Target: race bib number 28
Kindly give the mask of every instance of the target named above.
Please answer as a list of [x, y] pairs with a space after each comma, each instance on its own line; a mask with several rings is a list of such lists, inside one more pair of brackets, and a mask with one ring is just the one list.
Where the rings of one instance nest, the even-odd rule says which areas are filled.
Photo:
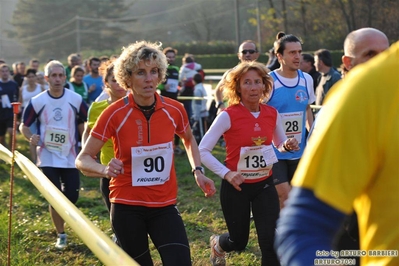
[[294, 138], [299, 142], [297, 143], [301, 143], [302, 137], [303, 116], [303, 112], [294, 112], [290, 113], [281, 113], [283, 124], [286, 134], [287, 138]]

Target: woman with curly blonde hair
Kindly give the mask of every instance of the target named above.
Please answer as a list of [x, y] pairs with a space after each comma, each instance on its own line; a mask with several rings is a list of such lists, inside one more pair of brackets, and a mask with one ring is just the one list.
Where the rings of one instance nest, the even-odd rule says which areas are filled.
[[[255, 62], [242, 62], [227, 75], [224, 87], [224, 94], [228, 99], [229, 107], [219, 114], [202, 140], [199, 147], [203, 164], [223, 179], [220, 194], [220, 200], [228, 231], [221, 235], [212, 235], [210, 239], [211, 251], [210, 257], [212, 265], [225, 265], [225, 252], [244, 250], [248, 242], [250, 225], [250, 212], [252, 211], [262, 255], [262, 265], [280, 265], [273, 246], [276, 222], [279, 214], [279, 199], [273, 182], [272, 173], [273, 163], [277, 161], [272, 144], [283, 152], [289, 152], [298, 149], [298, 143], [294, 138], [287, 139], [277, 110], [261, 102], [266, 98], [268, 98], [272, 88], [272, 80], [263, 64]], [[212, 154], [212, 150], [222, 135], [226, 144], [226, 158], [222, 164]]]
[[[213, 181], [204, 176], [197, 144], [192, 134], [187, 115], [183, 106], [175, 100], [159, 96], [156, 92], [157, 85], [164, 79], [167, 66], [167, 59], [157, 44], [141, 41], [124, 48], [121, 55], [115, 62], [114, 73], [117, 83], [127, 90], [131, 90], [131, 94], [115, 102], [105, 109], [96, 122], [86, 143], [76, 161], [76, 166], [87, 176], [110, 178], [110, 194], [112, 226], [121, 247], [141, 265], [153, 265], [149, 248], [148, 234], [161, 256], [163, 265], [191, 265], [190, 250], [184, 225], [176, 205], [177, 197], [177, 180], [174, 164], [173, 140], [175, 134], [179, 135], [185, 146], [195, 180], [208, 198], [216, 192]], [[113, 141], [114, 156], [107, 165], [101, 165], [93, 159], [108, 139]]]

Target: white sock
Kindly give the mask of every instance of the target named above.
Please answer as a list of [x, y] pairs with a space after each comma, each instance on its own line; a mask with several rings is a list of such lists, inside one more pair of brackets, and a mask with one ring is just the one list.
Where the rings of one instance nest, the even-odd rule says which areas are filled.
[[219, 245], [219, 243], [216, 243], [214, 246], [215, 251], [220, 254], [223, 254], [224, 252]]

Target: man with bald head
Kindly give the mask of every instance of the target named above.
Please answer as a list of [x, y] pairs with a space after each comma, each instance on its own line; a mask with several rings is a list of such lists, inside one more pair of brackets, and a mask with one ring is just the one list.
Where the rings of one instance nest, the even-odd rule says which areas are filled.
[[[387, 36], [382, 32], [373, 28], [363, 28], [350, 32], [347, 36], [344, 42], [344, 56], [342, 56], [342, 61], [347, 70], [349, 71], [358, 65], [366, 62], [370, 59], [389, 48], [389, 42]], [[359, 236], [357, 216], [355, 212], [353, 214], [347, 217], [341, 229], [336, 236], [334, 245], [339, 250], [350, 250], [359, 249]], [[359, 260], [357, 257], [357, 265], [359, 264]]]
[[[293, 264], [294, 260], [298, 265], [307, 265], [309, 261], [314, 262], [313, 260], [323, 255], [311, 251], [311, 256], [306, 252], [314, 248], [318, 250], [325, 250], [352, 251], [354, 255], [359, 248], [360, 240], [362, 243], [362, 250], [367, 250], [368, 244], [376, 245], [375, 237], [383, 238], [381, 231], [384, 228], [388, 228], [389, 239], [383, 241], [388, 242], [395, 238], [391, 236], [391, 228], [384, 221], [379, 226], [369, 218], [375, 218], [367, 208], [366, 204], [357, 209], [363, 229], [361, 232], [361, 237], [359, 240], [359, 232], [357, 219], [355, 211], [347, 216], [339, 231], [335, 236], [335, 240], [332, 248], [325, 248], [324, 243], [331, 243], [334, 235], [334, 231], [338, 230], [339, 221], [342, 221], [347, 213], [357, 205], [354, 202], [346, 203], [339, 207], [333, 206], [338, 201], [337, 191], [333, 185], [328, 173], [320, 173], [323, 166], [327, 171], [340, 172], [339, 178], [343, 179], [337, 183], [340, 191], [346, 191], [345, 195], [356, 193], [362, 188], [360, 182], [355, 182], [354, 188], [349, 188], [346, 181], [351, 180], [356, 177], [349, 172], [358, 169], [371, 169], [371, 164], [375, 163], [376, 160], [367, 161], [367, 167], [360, 167], [357, 165], [353, 165], [353, 161], [345, 159], [344, 153], [353, 154], [348, 152], [350, 150], [349, 145], [339, 145], [341, 139], [351, 142], [353, 141], [348, 138], [349, 134], [345, 134], [343, 130], [331, 129], [330, 124], [324, 121], [320, 125], [319, 120], [331, 115], [328, 111], [335, 112], [335, 108], [346, 109], [351, 108], [351, 104], [342, 104], [338, 108], [336, 103], [330, 105], [321, 109], [327, 110], [320, 113], [321, 117], [315, 120], [314, 127], [316, 133], [322, 131], [329, 132], [338, 132], [340, 135], [329, 136], [325, 138], [325, 143], [331, 141], [338, 151], [342, 151], [339, 155], [331, 156], [330, 152], [334, 149], [328, 149], [309, 147], [308, 154], [304, 155], [302, 164], [293, 178], [294, 189], [289, 198], [285, 212], [281, 213], [278, 225], [278, 230], [275, 245], [280, 256], [283, 256], [282, 262]], [[344, 55], [341, 60], [350, 73], [353, 68], [366, 62], [375, 56], [383, 52], [389, 48], [389, 42], [387, 36], [382, 32], [373, 28], [362, 28], [349, 33], [344, 42]], [[319, 192], [312, 195], [301, 196], [299, 191], [306, 188], [299, 183], [303, 180], [312, 179], [315, 172], [317, 177], [307, 188], [312, 192], [319, 190], [324, 181], [327, 180], [326, 187], [331, 194], [336, 196], [337, 200], [333, 200], [334, 204], [328, 204], [326, 199], [331, 195]], [[365, 191], [370, 197], [363, 196], [364, 202], [372, 202], [373, 208], [378, 204], [370, 198], [375, 196], [376, 181], [379, 177], [386, 161], [385, 157], [381, 163], [376, 163], [378, 170], [372, 173], [371, 185], [366, 187]], [[345, 95], [351, 91], [350, 87], [357, 75], [353, 75], [348, 82], [345, 80], [338, 85], [339, 88], [334, 89], [333, 95], [328, 98], [332, 102], [337, 99], [341, 103], [343, 98], [337, 94]], [[364, 79], [374, 80], [367, 76], [372, 75], [379, 76], [384, 74], [374, 74], [380, 64], [378, 63], [373, 65], [375, 70], [364, 69], [369, 74], [357, 79], [362, 85], [357, 85], [359, 91], [371, 89], [364, 85], [368, 84]], [[348, 256], [357, 261], [355, 265], [360, 265], [359, 259], [364, 260], [364, 265], [377, 265], [373, 258], [368, 252], [366, 256]], [[318, 161], [316, 153], [322, 150], [324, 158], [334, 158], [332, 167]], [[349, 131], [359, 131], [362, 126], [358, 126], [360, 119], [351, 119], [348, 114], [343, 116], [349, 116]], [[397, 265], [398, 260], [394, 261], [388, 256], [385, 259], [382, 255], [378, 265]], [[375, 133], [373, 132], [374, 141], [360, 141], [361, 144], [356, 147], [366, 146], [377, 147]], [[379, 62], [386, 62], [389, 58], [396, 55], [393, 48], [392, 53]], [[318, 225], [324, 225], [327, 220], [332, 223], [319, 230]], [[377, 208], [380, 213], [376, 216], [386, 217], [383, 210]], [[315, 155], [314, 160], [310, 159], [312, 167], [309, 167], [306, 160]], [[360, 160], [361, 154], [368, 154], [360, 151], [360, 156], [355, 156], [357, 164]], [[367, 113], [367, 109], [356, 114], [360, 117], [365, 113]], [[341, 121], [335, 124], [346, 124], [341, 120], [336, 118], [331, 121]], [[341, 220], [333, 216], [341, 212]], [[390, 213], [387, 220], [393, 220], [394, 216]], [[297, 202], [307, 202], [303, 205], [298, 207]], [[387, 82], [395, 85], [395, 78]], [[316, 211], [316, 215], [311, 214], [306, 210]], [[319, 135], [315, 133], [315, 138], [317, 143]], [[388, 171], [388, 176], [397, 176], [390, 172]], [[344, 206], [347, 210], [342, 212], [341, 206]], [[355, 138], [359, 138], [361, 134], [355, 134]], [[383, 201], [383, 204], [389, 204], [389, 201]], [[384, 66], [387, 72], [390, 67]], [[316, 207], [315, 202], [321, 203]], [[382, 193], [384, 193], [383, 189], [379, 188]], [[363, 106], [369, 107], [369, 105], [365, 104]], [[337, 160], [345, 163], [338, 163]], [[333, 209], [327, 210], [330, 206]], [[372, 110], [370, 113], [375, 114]], [[347, 160], [348, 164], [344, 165]], [[395, 257], [397, 257], [397, 248], [396, 253]], [[328, 127], [328, 131], [324, 129]], [[392, 148], [394, 144], [390, 144]], [[382, 182], [386, 184], [386, 180]], [[325, 240], [329, 241], [322, 243]], [[378, 108], [383, 107], [379, 105]], [[305, 224], [303, 218], [305, 218]]]
[[389, 42], [387, 36], [382, 32], [374, 28], [362, 28], [351, 32], [348, 34], [344, 42], [344, 56], [342, 56], [342, 61], [346, 68], [349, 70], [359, 64], [363, 63], [367, 61], [376, 55], [384, 51], [389, 48]]

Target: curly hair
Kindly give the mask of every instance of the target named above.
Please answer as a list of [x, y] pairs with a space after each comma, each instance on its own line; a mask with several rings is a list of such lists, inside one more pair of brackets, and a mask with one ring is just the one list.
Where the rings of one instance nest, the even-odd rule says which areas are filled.
[[132, 74], [138, 69], [139, 62], [143, 60], [147, 63], [155, 62], [159, 70], [158, 75], [159, 79], [159, 83], [165, 79], [166, 70], [168, 65], [166, 57], [163, 53], [161, 49], [161, 45], [156, 43], [152, 43], [145, 41], [140, 41], [123, 48], [123, 50], [121, 54], [114, 64], [114, 73], [116, 81], [120, 84], [121, 87], [127, 90], [132, 89], [129, 85]]
[[227, 98], [229, 106], [237, 104], [241, 101], [241, 93], [239, 92], [240, 86], [240, 81], [244, 74], [251, 70], [255, 70], [262, 78], [262, 83], [265, 84], [264, 90], [261, 97], [260, 102], [262, 102], [268, 98], [269, 98], [272, 89], [273, 83], [272, 79], [268, 73], [267, 68], [262, 64], [253, 60], [252, 62], [242, 62], [229, 72], [226, 78], [223, 89], [225, 98]]

